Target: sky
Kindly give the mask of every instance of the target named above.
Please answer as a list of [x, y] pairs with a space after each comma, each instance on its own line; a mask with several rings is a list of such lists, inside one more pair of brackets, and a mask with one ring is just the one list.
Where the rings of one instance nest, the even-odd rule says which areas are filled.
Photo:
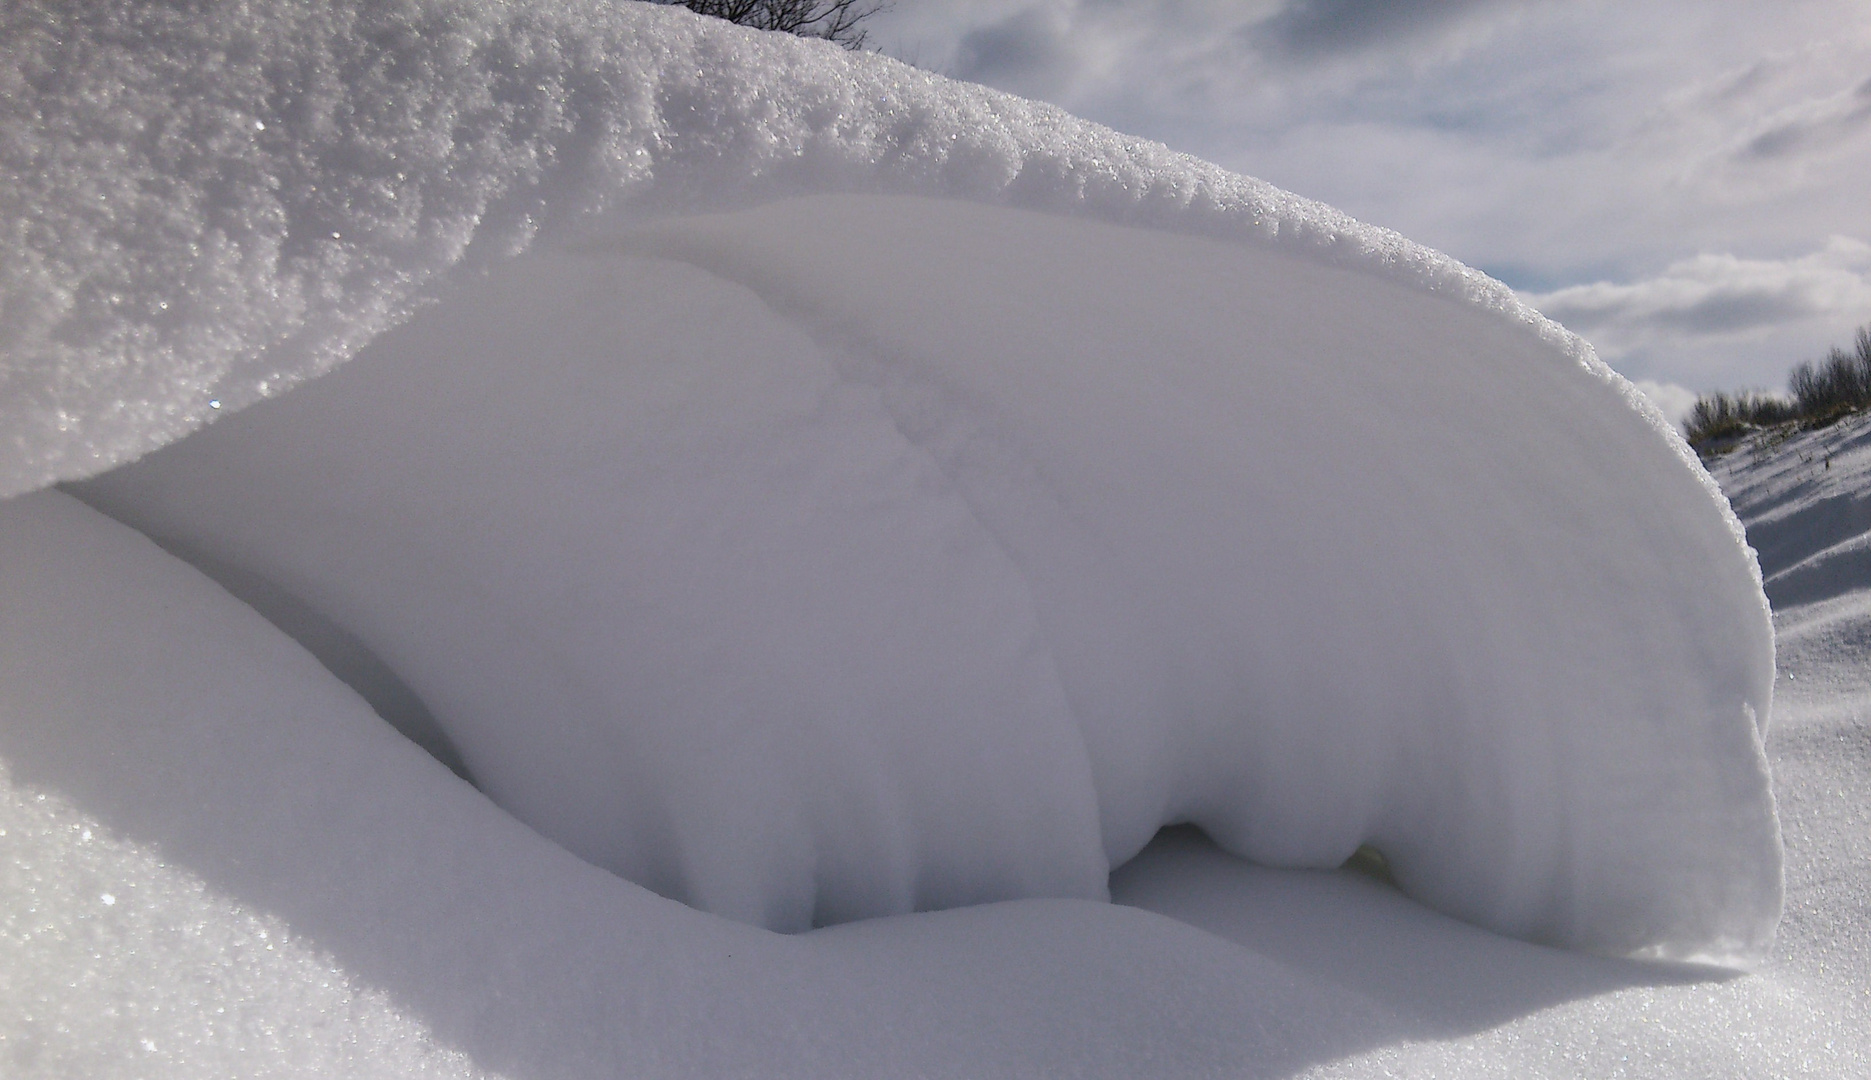
[[1590, 339], [1602, 356], [1674, 412], [1710, 389], [1782, 388], [1788, 367], [1850, 343], [1855, 328], [1871, 321], [1871, 4], [1861, 0], [1624, 0], [900, 0], [870, 22], [873, 45], [926, 68], [1034, 97], [1323, 201], [1442, 250], [1507, 282], [1543, 311]]

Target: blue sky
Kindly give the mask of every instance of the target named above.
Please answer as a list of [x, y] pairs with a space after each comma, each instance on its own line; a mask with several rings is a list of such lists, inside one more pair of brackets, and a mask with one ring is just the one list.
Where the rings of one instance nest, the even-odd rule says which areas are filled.
[[1587, 336], [1616, 367], [1680, 405], [1686, 390], [1781, 385], [1790, 363], [1820, 355], [1871, 318], [1871, 4], [1856, 0], [1742, 4], [1725, 0], [1135, 0], [904, 0], [872, 22], [874, 44], [925, 67], [1058, 103], [1074, 112], [1263, 178], [1440, 248], [1507, 281], [1556, 318]]

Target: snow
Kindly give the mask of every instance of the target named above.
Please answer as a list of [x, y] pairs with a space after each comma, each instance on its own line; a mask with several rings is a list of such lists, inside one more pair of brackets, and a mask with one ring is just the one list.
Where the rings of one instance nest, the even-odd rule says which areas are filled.
[[[406, 3], [347, 9], [76, 5], [6, 14], [4, 266], [0, 551], [0, 1062], [19, 1075], [1385, 1075], [1840, 1075], [1864, 1068], [1865, 738], [1844, 693], [1802, 699], [1769, 744], [1786, 817], [1777, 823], [1764, 746], [1775, 667], [1767, 607], [1737, 519], [1657, 411], [1573, 337], [1453, 261], [1283, 192], [1030, 104], [873, 58], [636, 5]], [[1365, 843], [1380, 850], [1401, 891], [1338, 865]], [[1760, 964], [1756, 976], [1588, 953]], [[1839, 679], [1852, 661], [1837, 636], [1810, 663]], [[1788, 928], [1773, 945], [1785, 824]]]
[[[1168, 823], [1196, 822], [1231, 850], [1267, 865], [1337, 867], [1365, 842], [1384, 850], [1406, 892], [1502, 932], [1608, 952], [1735, 960], [1762, 949], [1779, 907], [1778, 844], [1757, 733], [1772, 676], [1767, 621], [1752, 570], [1705, 490], [1612, 386], [1493, 316], [1277, 252], [952, 201], [845, 195], [791, 200], [729, 215], [690, 215], [514, 260], [417, 314], [328, 377], [70, 490], [178, 552], [254, 574], [330, 617], [408, 681], [493, 800], [587, 860], [699, 908], [777, 930], [1034, 895], [1103, 899], [1106, 877]], [[1603, 415], [1586, 441], [1573, 417]]]

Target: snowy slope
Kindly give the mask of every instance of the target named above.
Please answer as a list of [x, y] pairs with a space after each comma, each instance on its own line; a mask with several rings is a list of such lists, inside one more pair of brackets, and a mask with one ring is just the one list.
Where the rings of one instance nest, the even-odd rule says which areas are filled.
[[[1862, 1060], [1862, 1005], [1847, 975], [1854, 896], [1795, 866], [1796, 932], [1753, 978], [1554, 952], [1469, 925], [1611, 953], [1735, 960], [1762, 955], [1780, 906], [1779, 836], [1762, 752], [1774, 659], [1758, 577], [1726, 505], [1658, 415], [1574, 338], [1448, 259], [1265, 186], [1020, 101], [834, 49], [631, 5], [173, 5], [16, 6], [4, 12], [4, 271], [0, 536], [0, 1061], [24, 1075], [1190, 1075], [1411, 1070], [1602, 1074], [1636, 1056], [1661, 1075], [1835, 1074]], [[1822, 749], [1794, 769], [1794, 852], [1839, 844]], [[1410, 899], [1332, 867], [1364, 841], [1382, 848]], [[476, 781], [478, 792], [383, 722], [389, 718]], [[1191, 820], [1236, 854], [1172, 830]]]

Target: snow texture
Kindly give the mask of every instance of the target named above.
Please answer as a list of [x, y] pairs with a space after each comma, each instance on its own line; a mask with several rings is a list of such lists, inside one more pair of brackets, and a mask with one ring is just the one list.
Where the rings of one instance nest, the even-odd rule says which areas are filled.
[[[1446, 1065], [1435, 1040], [1490, 1030], [1510, 1044], [1611, 1027], [1589, 997], [1652, 1003], [1700, 1035], [1663, 1059], [1714, 1076], [1862, 1061], [1856, 1014], [1813, 969], [1706, 994], [1699, 975], [1536, 951], [1445, 919], [1352, 876], [1247, 866], [1332, 867], [1374, 843], [1405, 892], [1433, 908], [1511, 935], [1619, 955], [1745, 963], [1766, 951], [1780, 907], [1780, 845], [1763, 748], [1774, 674], [1769, 614], [1736, 518], [1661, 416], [1579, 342], [1470, 269], [1310, 202], [1038, 106], [893, 63], [643, 5], [15, 5], [0, 13], [3, 266], [0, 270], [0, 684], [0, 1062], [28, 1076], [380, 1071], [387, 1075], [1285, 1075]], [[1358, 964], [1244, 935], [1236, 915], [1340, 910], [1530, 978], [1484, 978], [1486, 1008], [1444, 984], [1425, 1012]], [[1602, 1055], [1556, 1063], [1497, 1046], [1495, 1065], [1592, 1073]], [[1747, 1047], [1721, 1041], [1736, 1014], [1779, 1034]]]

